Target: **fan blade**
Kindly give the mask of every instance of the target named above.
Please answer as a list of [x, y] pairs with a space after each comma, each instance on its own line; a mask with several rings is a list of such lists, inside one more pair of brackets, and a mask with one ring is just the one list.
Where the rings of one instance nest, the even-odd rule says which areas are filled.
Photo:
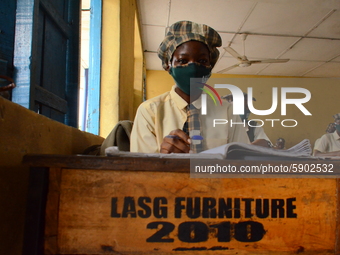
[[265, 60], [254, 60], [250, 61], [251, 64], [255, 64], [268, 63], [284, 63], [289, 61], [291, 59], [267, 59]]
[[239, 60], [243, 60], [243, 57], [237, 52], [232, 48], [229, 46], [228, 47], [224, 47], [225, 51], [226, 51], [231, 55]]
[[228, 67], [217, 72], [218, 73], [223, 73], [234, 68], [239, 66], [239, 64], [235, 64], [235, 65]]

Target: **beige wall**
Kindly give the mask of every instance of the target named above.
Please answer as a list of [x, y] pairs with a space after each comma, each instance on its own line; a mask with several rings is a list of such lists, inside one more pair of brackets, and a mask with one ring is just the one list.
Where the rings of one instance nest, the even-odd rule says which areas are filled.
[[138, 12], [136, 12], [135, 21], [134, 47], [134, 61], [135, 59], [134, 68], [135, 72], [134, 73], [134, 87], [133, 112], [131, 121], [134, 117], [137, 109], [139, 105], [143, 100], [143, 89], [145, 73], [145, 66], [144, 62], [143, 49], [140, 34], [140, 27], [138, 15]]
[[[245, 76], [229, 75], [213, 74], [211, 78], [224, 78], [222, 82], [226, 77], [229, 84], [236, 85], [246, 93], [248, 87], [253, 87], [254, 96], [257, 101], [253, 103], [255, 108], [261, 110], [269, 109], [271, 105], [272, 91], [272, 87], [278, 87], [278, 93], [279, 97], [277, 110], [272, 114], [268, 116], [258, 116], [250, 115], [250, 119], [260, 119], [265, 121], [264, 128], [266, 133], [273, 143], [277, 138], [282, 137], [286, 140], [286, 147], [290, 147], [304, 139], [309, 139], [313, 146], [316, 139], [323, 135], [328, 124], [333, 121], [332, 115], [339, 112], [337, 97], [335, 90], [339, 85], [339, 79], [295, 78], [291, 78], [256, 76]], [[281, 116], [280, 95], [280, 91], [281, 87], [302, 87], [308, 89], [311, 93], [311, 100], [304, 105], [313, 116], [305, 116], [295, 105], [287, 105], [287, 116]], [[166, 71], [153, 71], [149, 70], [147, 73], [147, 98], [151, 98], [170, 90], [174, 83], [172, 78]], [[283, 127], [280, 122], [274, 122], [274, 127], [271, 127], [271, 122], [264, 119], [295, 119], [299, 124], [295, 127]], [[288, 98], [300, 98], [305, 96], [302, 94], [290, 94]], [[229, 90], [221, 89], [219, 91], [220, 95], [230, 94]], [[285, 122], [284, 125], [293, 125], [293, 122]], [[214, 79], [210, 79], [209, 83]]]
[[92, 145], [101, 144], [103, 140], [103, 137], [96, 136], [62, 124], [45, 117], [0, 97], [0, 193], [0, 222], [1, 227], [0, 232], [0, 254], [13, 255], [17, 255], [21, 254], [23, 236], [29, 169], [21, 163], [24, 155], [29, 154], [62, 154], [66, 155], [82, 153], [85, 149]]
[[102, 42], [101, 73], [100, 111], [100, 130], [99, 134], [105, 138], [114, 125], [118, 122], [119, 116], [119, 75], [120, 71], [119, 67], [120, 63], [120, 10], [120, 0], [112, 0], [110, 1], [102, 1], [103, 9], [102, 13], [103, 17], [102, 28]]
[[102, 40], [102, 58], [101, 79], [100, 122], [100, 135], [106, 137], [119, 120], [133, 120], [137, 106], [142, 102], [142, 97], [143, 57], [139, 29], [139, 25], [136, 19], [137, 9], [135, 0], [103, 0], [103, 17]]

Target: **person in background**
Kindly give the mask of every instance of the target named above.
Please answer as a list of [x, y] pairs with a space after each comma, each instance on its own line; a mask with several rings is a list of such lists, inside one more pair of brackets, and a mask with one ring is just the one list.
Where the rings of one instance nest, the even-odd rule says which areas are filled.
[[336, 124], [334, 123], [329, 123], [329, 124], [326, 129], [326, 133], [333, 133], [336, 129]]
[[319, 157], [329, 157], [340, 156], [340, 113], [336, 113], [338, 114], [333, 115], [334, 121], [334, 125], [335, 129], [333, 132], [329, 133], [332, 129], [332, 125], [329, 125], [326, 131], [327, 133], [325, 134], [315, 142], [314, 150], [313, 155]]
[[[212, 69], [218, 60], [219, 52], [217, 48], [222, 45], [221, 37], [214, 29], [204, 24], [199, 24], [189, 21], [180, 21], [171, 25], [158, 50], [158, 55], [162, 62], [163, 68], [173, 77], [175, 84], [170, 91], [142, 103], [137, 110], [131, 135], [130, 151], [148, 153], [188, 153], [192, 151], [198, 152], [202, 150], [210, 149], [231, 142], [238, 142], [249, 143], [249, 139], [243, 126], [239, 125], [218, 125], [213, 128], [213, 121], [217, 118], [236, 122], [240, 122], [240, 117], [232, 114], [232, 105], [226, 102], [222, 105], [215, 106], [211, 101], [207, 99], [207, 114], [198, 116], [197, 111], [201, 109], [201, 101], [202, 87], [211, 74]], [[189, 78], [199, 78], [201, 82], [191, 86]], [[159, 86], [162, 86], [162, 81], [159, 81]], [[194, 151], [193, 147], [198, 147]]]
[[[334, 122], [333, 123], [329, 123], [329, 124], [326, 129], [325, 132], [328, 133], [332, 133], [336, 130], [336, 126]], [[314, 144], [314, 147], [316, 147], [319, 142], [321, 138], [319, 138], [317, 139], [316, 140]], [[314, 150], [313, 155], [315, 155], [315, 151]]]
[[[251, 144], [266, 147], [273, 147], [273, 146], [270, 140], [266, 134], [265, 135], [264, 129], [260, 126], [259, 126], [257, 122], [252, 120], [248, 120], [250, 113], [250, 111], [248, 105], [248, 97], [247, 93], [243, 93], [244, 95], [244, 105], [245, 113], [244, 115], [240, 115], [241, 120], [245, 122], [247, 134], [251, 143]], [[221, 97], [230, 103], [234, 102], [233, 101], [233, 97], [232, 93]], [[253, 101], [257, 101], [256, 100], [253, 96]]]
[[285, 149], [285, 139], [283, 138], [279, 138], [276, 140], [276, 144], [272, 147], [276, 149], [281, 149], [281, 150]]

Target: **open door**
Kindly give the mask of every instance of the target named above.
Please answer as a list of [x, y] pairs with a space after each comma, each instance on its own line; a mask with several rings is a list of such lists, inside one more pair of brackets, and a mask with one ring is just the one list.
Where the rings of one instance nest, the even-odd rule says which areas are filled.
[[60, 0], [56, 1], [48, 0], [17, 0], [14, 57], [15, 78], [17, 87], [13, 92], [13, 101], [27, 108], [35, 111], [50, 118], [70, 126], [77, 127], [79, 70], [79, 34], [80, 0]]

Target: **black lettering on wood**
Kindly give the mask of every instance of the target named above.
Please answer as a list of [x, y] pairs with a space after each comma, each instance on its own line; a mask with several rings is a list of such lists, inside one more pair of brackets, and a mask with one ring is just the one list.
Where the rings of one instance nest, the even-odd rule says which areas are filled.
[[210, 227], [215, 228], [217, 228], [217, 233], [216, 235], [218, 242], [230, 242], [231, 238], [231, 226], [230, 222], [221, 222], [221, 223], [213, 225], [210, 225]]
[[175, 218], [181, 218], [183, 208], [184, 210], [185, 208], [185, 206], [181, 204], [183, 203], [181, 202], [185, 201], [185, 198], [183, 197], [176, 197], [175, 200], [175, 207], [174, 211], [175, 215]]
[[154, 212], [154, 216], [157, 218], [167, 218], [168, 214], [167, 213], [167, 207], [165, 206], [160, 206], [161, 204], [163, 205], [167, 205], [167, 199], [164, 197], [156, 197], [154, 200], [154, 206], [153, 210]]
[[208, 226], [205, 223], [201, 222], [197, 222], [193, 221], [195, 222], [185, 222], [181, 223], [178, 227], [178, 239], [183, 242], [193, 243], [198, 242], [203, 242], [208, 240], [208, 236], [209, 232]]
[[[169, 237], [169, 234], [174, 230], [175, 226], [175, 225], [169, 222], [151, 222], [147, 225], [147, 229], [158, 229], [159, 224], [160, 225], [163, 227], [160, 229], [154, 234], [148, 238], [147, 237], [146, 242], [174, 242], [174, 239]], [[163, 238], [163, 237], [167, 237], [168, 238]]]
[[241, 217], [241, 213], [240, 202], [241, 201], [240, 198], [235, 198], [234, 201], [234, 218], [239, 218]]
[[294, 214], [294, 209], [296, 209], [296, 205], [293, 204], [294, 201], [296, 201], [296, 198], [288, 198], [286, 204], [287, 202], [286, 207], [286, 212], [287, 216], [285, 217], [290, 218], [297, 218], [297, 214], [295, 212]]
[[284, 206], [285, 202], [284, 199], [272, 199], [271, 202], [271, 217], [274, 218], [283, 218], [285, 217], [285, 213]]
[[200, 205], [201, 200], [200, 197], [196, 197], [194, 198], [188, 197], [187, 200], [187, 208], [186, 213], [188, 217], [194, 219], [194, 218], [198, 218], [200, 215], [200, 209], [201, 205]]
[[246, 218], [250, 218], [254, 215], [252, 213], [251, 202], [255, 200], [251, 198], [244, 198], [241, 200], [245, 202], [245, 213], [244, 217]]
[[122, 216], [117, 212], [117, 208], [118, 198], [116, 197], [112, 197], [111, 202], [111, 217], [115, 218], [119, 218]]
[[260, 241], [263, 237], [265, 233], [264, 227], [261, 223], [253, 221], [247, 221], [245, 222], [240, 222], [234, 225], [234, 237], [237, 241], [244, 242], [255, 242]]
[[224, 198], [219, 198], [218, 213], [218, 217], [221, 218], [232, 218], [232, 198], [228, 198], [227, 197], [226, 202]]
[[135, 204], [134, 197], [124, 197], [124, 203], [122, 213], [122, 218], [127, 218], [129, 214], [131, 218], [136, 218], [136, 208]]
[[259, 218], [267, 218], [269, 215], [269, 199], [256, 199], [256, 216]]
[[216, 218], [217, 214], [215, 206], [216, 206], [216, 199], [211, 197], [204, 197], [203, 200], [203, 204], [202, 217], [205, 218]]
[[150, 206], [145, 203], [151, 203], [151, 198], [149, 197], [139, 197], [138, 200], [138, 205], [142, 210], [138, 210], [137, 212], [139, 217], [144, 218], [149, 218], [151, 215], [151, 210]]

